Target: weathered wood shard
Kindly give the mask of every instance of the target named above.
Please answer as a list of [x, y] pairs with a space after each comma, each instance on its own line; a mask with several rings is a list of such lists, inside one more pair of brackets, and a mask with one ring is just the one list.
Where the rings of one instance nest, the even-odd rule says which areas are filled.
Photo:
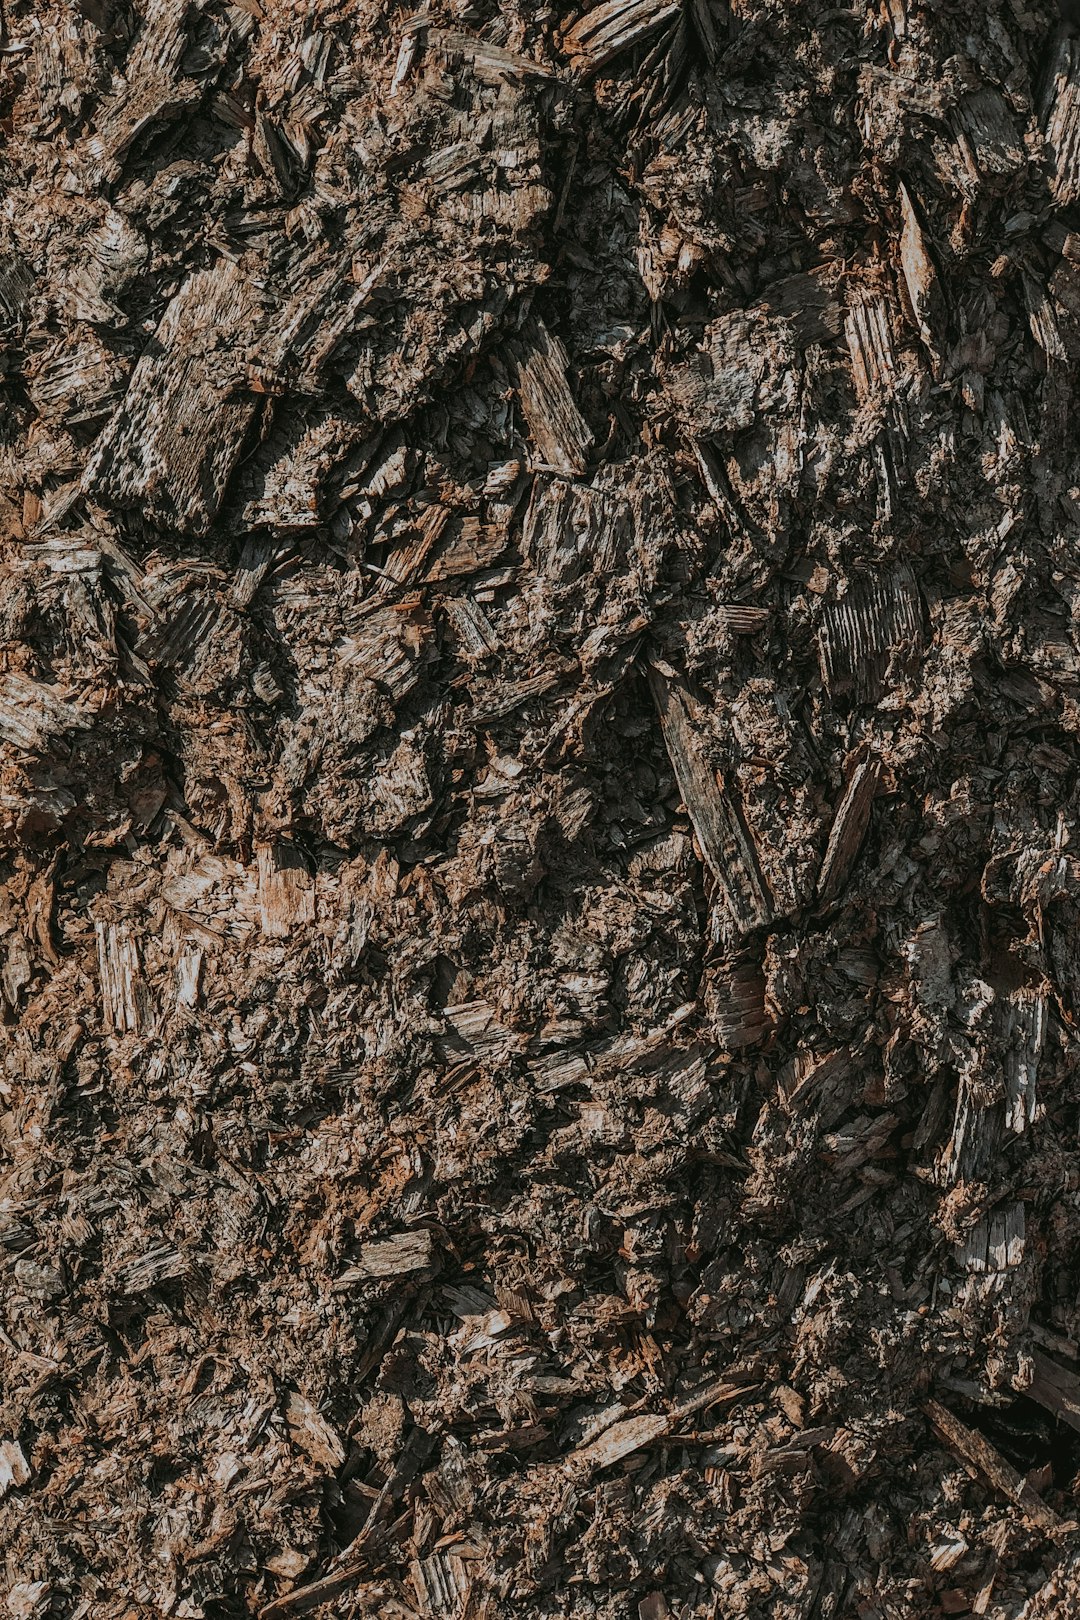
[[105, 1028], [120, 1033], [137, 1031], [141, 1025], [141, 999], [139, 993], [140, 966], [137, 942], [127, 928], [99, 921], [96, 926], [102, 1009]]
[[83, 489], [100, 502], [139, 507], [149, 518], [194, 534], [204, 534], [214, 520], [259, 405], [235, 370], [237, 354], [257, 308], [254, 295], [237, 266], [221, 261], [214, 269], [194, 273], [170, 302], [152, 344], [137, 365], [121, 405], [97, 441], [83, 477]]
[[1034, 1123], [1039, 1114], [1037, 1083], [1041, 1057], [1047, 1033], [1048, 1009], [1045, 996], [1035, 993], [1018, 993], [1010, 997], [1005, 1016], [1004, 1042], [1005, 1048], [1006, 1124], [1010, 1130], [1020, 1134]]
[[523, 548], [535, 568], [553, 582], [570, 582], [584, 572], [605, 576], [625, 558], [633, 528], [632, 514], [625, 497], [611, 491], [540, 476], [534, 482], [523, 526]]
[[97, 129], [86, 143], [87, 155], [99, 166], [102, 177], [114, 181], [119, 175], [126, 157], [135, 140], [168, 112], [176, 109], [199, 94], [197, 83], [180, 77], [185, 54], [191, 44], [187, 24], [197, 9], [185, 3], [176, 4], [171, 0], [148, 0], [120, 87], [101, 110]]
[[907, 187], [902, 182], [898, 189], [903, 222], [899, 247], [901, 272], [911, 314], [919, 334], [930, 353], [937, 354], [937, 341], [934, 330], [935, 310], [938, 282], [935, 269], [918, 215]]
[[918, 649], [922, 632], [921, 603], [910, 567], [902, 564], [898, 569], [854, 583], [844, 599], [824, 609], [818, 635], [819, 654], [823, 678], [831, 694], [852, 696], [859, 702], [871, 702], [880, 697], [893, 655]]
[[676, 680], [653, 664], [649, 671], [649, 678], [671, 764], [705, 860], [719, 888], [730, 924], [739, 934], [766, 924], [773, 912], [772, 897], [760, 863], [754, 840], [739, 803], [725, 790], [707, 758], [703, 741], [694, 724], [687, 693]]
[[880, 762], [871, 757], [859, 760], [853, 764], [831, 827], [818, 880], [818, 895], [825, 900], [833, 898], [842, 888], [857, 857], [868, 826], [872, 807], [880, 779]]
[[888, 304], [884, 297], [868, 295], [857, 298], [850, 307], [845, 319], [845, 335], [852, 362], [856, 389], [863, 404], [879, 407], [895, 395], [898, 379], [892, 339]]
[[523, 75], [550, 78], [556, 76], [552, 68], [527, 56], [506, 49], [490, 41], [457, 31], [429, 28], [424, 32], [428, 48], [466, 60], [477, 74], [497, 83], [507, 78], [513, 80]]
[[1056, 1362], [1037, 1348], [1032, 1355], [1034, 1376], [1025, 1387], [1025, 1394], [1074, 1430], [1080, 1433], [1080, 1377]]
[[342, 1288], [361, 1282], [419, 1274], [432, 1274], [436, 1268], [438, 1251], [433, 1235], [426, 1229], [422, 1229], [366, 1244], [358, 1263], [348, 1268], [336, 1281], [335, 1287]]
[[671, 26], [680, 13], [680, 6], [667, 0], [609, 0], [591, 8], [563, 34], [561, 44], [574, 70], [580, 73], [595, 73], [619, 55], [666, 26]]
[[567, 376], [568, 360], [565, 348], [541, 323], [535, 323], [516, 360], [516, 372], [522, 409], [536, 453], [538, 465], [546, 470], [579, 476], [585, 469], [585, 459], [592, 441], [588, 427], [574, 401]]
[[1056, 201], [1062, 205], [1075, 202], [1080, 195], [1080, 41], [1068, 34], [1059, 34], [1050, 56], [1042, 97], [1042, 118], [1047, 144], [1053, 165], [1052, 190]]
[[14, 672], [0, 676], [0, 738], [21, 750], [39, 752], [44, 751], [80, 724], [82, 717], [79, 707], [61, 696], [54, 687]]
[[761, 963], [751, 958], [718, 964], [708, 971], [703, 986], [703, 999], [711, 1020], [717, 1043], [723, 1051], [736, 1051], [755, 1045], [766, 1037], [772, 1026], [766, 1006], [766, 983]]
[[926, 1402], [927, 1414], [950, 1448], [1020, 1509], [1035, 1524], [1046, 1531], [1058, 1531], [1063, 1521], [1040, 1498], [1020, 1473], [1007, 1462], [983, 1436], [963, 1423], [937, 1400]]
[[1023, 1205], [1014, 1203], [1003, 1207], [977, 1223], [957, 1253], [957, 1262], [973, 1279], [967, 1286], [973, 1298], [999, 1292], [1005, 1284], [1005, 1273], [1018, 1267], [1023, 1260], [1026, 1232], [1026, 1222]]
[[0, 1497], [6, 1495], [9, 1490], [23, 1486], [29, 1481], [31, 1472], [24, 1453], [18, 1442], [13, 1440], [0, 1441]]

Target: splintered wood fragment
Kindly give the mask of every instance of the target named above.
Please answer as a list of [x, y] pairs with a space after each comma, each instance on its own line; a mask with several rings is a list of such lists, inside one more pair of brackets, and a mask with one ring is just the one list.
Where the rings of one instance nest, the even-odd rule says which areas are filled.
[[564, 1461], [564, 1466], [573, 1473], [589, 1473], [607, 1467], [669, 1433], [694, 1413], [713, 1406], [721, 1405], [746, 1396], [755, 1385], [746, 1377], [729, 1377], [711, 1384], [687, 1401], [668, 1413], [640, 1414], [615, 1423], [599, 1436], [569, 1454]]
[[13, 1440], [0, 1441], [0, 1500], [4, 1497], [11, 1488], [19, 1488], [30, 1479], [30, 1469], [26, 1458], [18, 1442]]
[[200, 948], [194, 947], [185, 951], [177, 964], [176, 975], [177, 986], [176, 1001], [178, 1007], [191, 1008], [198, 1006], [200, 997], [200, 982], [204, 959], [204, 951]]
[[100, 341], [88, 336], [77, 342], [58, 340], [39, 355], [27, 375], [28, 392], [39, 414], [47, 420], [65, 421], [72, 426], [99, 423], [110, 414], [122, 392], [127, 373]]
[[710, 764], [690, 710], [688, 695], [675, 676], [652, 664], [649, 671], [650, 685], [660, 718], [663, 737], [679, 789], [694, 828], [703, 857], [716, 880], [732, 923], [743, 932], [764, 925], [774, 913], [773, 899], [758, 857], [756, 844], [739, 805], [721, 786], [717, 774]]
[[978, 168], [985, 174], [1006, 175], [1014, 173], [1025, 161], [1025, 152], [1020, 131], [1005, 99], [992, 85], [986, 84], [962, 98], [957, 107], [957, 119], [970, 141]]
[[852, 364], [857, 394], [863, 404], [880, 405], [894, 396], [897, 384], [897, 372], [893, 349], [888, 306], [884, 296], [863, 295], [848, 309], [844, 329]]
[[670, 1430], [673, 1420], [670, 1413], [639, 1415], [615, 1424], [597, 1439], [571, 1453], [567, 1460], [567, 1466], [585, 1472], [606, 1468], [660, 1437]]
[[429, 29], [426, 36], [428, 48], [450, 56], [460, 56], [466, 60], [482, 81], [494, 82], [523, 77], [555, 78], [554, 70], [532, 59], [481, 39], [456, 31]]
[[138, 1030], [141, 1022], [138, 989], [140, 973], [140, 964], [137, 943], [127, 928], [98, 920], [95, 925], [103, 1017], [106, 1030], [121, 1034]]
[[[338, 1554], [335, 1567], [318, 1579], [276, 1599], [259, 1610], [259, 1620], [283, 1620], [287, 1616], [305, 1613], [353, 1586], [375, 1558], [376, 1545], [400, 1533], [402, 1520], [387, 1524], [383, 1522], [388, 1505], [397, 1500], [427, 1462], [435, 1443], [434, 1434], [415, 1428], [409, 1436], [386, 1481], [374, 1502], [363, 1530]], [[395, 1583], [366, 1584], [353, 1598], [361, 1614], [375, 1614], [380, 1618], [402, 1616], [404, 1620], [415, 1620], [415, 1610], [397, 1602], [399, 1590]]]
[[1080, 1377], [1051, 1359], [1044, 1351], [1036, 1348], [1031, 1352], [1035, 1371], [1033, 1380], [1022, 1392], [1075, 1430], [1080, 1433]]
[[284, 1413], [291, 1437], [313, 1461], [331, 1470], [340, 1469], [345, 1457], [345, 1449], [342, 1440], [301, 1392], [294, 1390], [288, 1393], [285, 1403]]
[[1052, 1532], [1062, 1528], [1063, 1522], [1037, 1495], [1022, 1476], [1012, 1467], [980, 1433], [969, 1428], [937, 1401], [932, 1399], [924, 1403], [924, 1410], [949, 1447], [988, 1482], [1017, 1505], [1031, 1521], [1045, 1531]]
[[535, 322], [516, 362], [516, 377], [522, 409], [540, 462], [548, 470], [578, 476], [584, 473], [587, 453], [592, 444], [592, 434], [574, 402], [567, 376], [569, 362], [565, 348], [540, 322]]
[[1080, 1552], [1069, 1551], [1049, 1576], [1029, 1598], [1017, 1615], [1017, 1620], [1076, 1620], [1080, 1610], [1077, 1594], [1080, 1590]]
[[459, 533], [441, 543], [438, 552], [423, 576], [425, 584], [467, 576], [490, 568], [506, 552], [508, 544], [508, 526], [504, 523], [482, 524], [472, 516], [463, 521]]
[[189, 1275], [191, 1268], [188, 1260], [183, 1253], [171, 1244], [164, 1242], [152, 1246], [129, 1261], [119, 1266], [115, 1273], [115, 1281], [122, 1294], [134, 1296], [144, 1294], [164, 1281]]
[[355, 1283], [412, 1276], [424, 1273], [432, 1276], [439, 1265], [439, 1250], [432, 1233], [425, 1228], [404, 1232], [390, 1238], [369, 1243], [364, 1246], [359, 1262], [341, 1275], [333, 1285], [335, 1292], [347, 1289]]
[[27, 752], [46, 752], [55, 739], [78, 726], [81, 719], [79, 709], [59, 695], [54, 687], [12, 671], [0, 678], [0, 738]]
[[1021, 1264], [1023, 1258], [1026, 1230], [1024, 1207], [1021, 1202], [1014, 1202], [982, 1218], [973, 1229], [963, 1244], [957, 1247], [957, 1262], [967, 1272], [986, 1279], [990, 1286], [989, 1291], [998, 1291], [1004, 1282], [1003, 1274]]
[[703, 980], [703, 992], [705, 1005], [717, 1043], [722, 1050], [731, 1052], [744, 1049], [760, 1042], [773, 1027], [766, 1008], [766, 983], [761, 962], [754, 959], [722, 962], [707, 970]]
[[260, 922], [263, 934], [271, 938], [284, 938], [296, 927], [313, 922], [315, 914], [314, 886], [300, 853], [289, 846], [278, 844], [273, 848], [263, 847], [258, 850], [258, 897]]
[[113, 181], [121, 173], [122, 161], [135, 139], [169, 110], [176, 109], [199, 95], [200, 85], [182, 76], [182, 63], [189, 41], [187, 22], [192, 8], [175, 0], [149, 0], [143, 11], [141, 29], [126, 61], [120, 91], [103, 105], [86, 148], [102, 176]]
[[936, 272], [927, 248], [919, 219], [906, 187], [901, 181], [899, 188], [902, 223], [900, 243], [900, 265], [910, 310], [917, 329], [928, 350], [935, 353], [935, 341], [930, 321], [931, 311], [936, 284]]
[[819, 656], [824, 681], [830, 695], [852, 694], [860, 701], [873, 701], [880, 697], [892, 653], [906, 645], [918, 647], [922, 632], [919, 593], [909, 566], [905, 564], [883, 578], [878, 574], [852, 586], [842, 600], [825, 608], [818, 634]]
[[718, 603], [714, 611], [717, 620], [730, 634], [741, 635], [755, 634], [769, 624], [772, 614], [769, 608], [730, 603]]
[[1001, 1142], [1004, 1125], [1004, 1110], [1000, 1105], [987, 1107], [980, 1090], [965, 1077], [958, 1086], [952, 1132], [939, 1158], [940, 1172], [950, 1186], [960, 1181], [973, 1180], [985, 1174], [994, 1160]]
[[253, 297], [243, 276], [233, 264], [223, 260], [210, 269], [193, 273], [169, 304], [152, 341], [135, 368], [122, 403], [96, 442], [82, 479], [82, 489], [105, 505], [139, 506], [150, 520], [192, 534], [204, 534], [212, 523], [258, 407], [254, 394], [236, 389], [227, 372], [235, 362], [232, 351], [253, 314]]
[[840, 892], [856, 860], [869, 824], [870, 816], [880, 777], [880, 762], [873, 757], [860, 760], [849, 773], [848, 781], [833, 821], [818, 881], [818, 897], [823, 900], [831, 900]]
[[146, 661], [191, 674], [209, 657], [215, 634], [227, 619], [227, 609], [210, 593], [198, 590], [186, 600], [169, 602], [170, 611], [155, 621], [138, 643], [138, 652]]
[[15, 324], [22, 316], [34, 286], [34, 278], [22, 260], [14, 254], [2, 253], [0, 257], [0, 329]]
[[372, 600], [384, 599], [413, 582], [424, 567], [449, 519], [449, 509], [433, 503], [425, 509], [417, 522], [414, 535], [404, 544], [396, 548], [386, 560], [379, 580], [372, 594]]
[[461, 1604], [471, 1589], [470, 1560], [458, 1557], [453, 1547], [437, 1550], [425, 1558], [413, 1560], [411, 1567], [412, 1583], [422, 1605], [422, 1612], [429, 1615], [453, 1615], [461, 1612]]
[[503, 1060], [512, 1054], [524, 1051], [527, 1045], [527, 1037], [507, 1027], [491, 1004], [481, 999], [453, 1004], [445, 1008], [445, 1017], [460, 1038], [467, 1042], [477, 1056], [488, 1062]]
[[668, 3], [664, 0], [609, 0], [588, 11], [563, 34], [561, 45], [574, 71], [583, 74], [596, 72], [624, 51], [666, 25], [676, 22], [682, 8], [680, 3]]
[[354, 435], [334, 412], [298, 415], [276, 434], [264, 456], [253, 465], [243, 487], [251, 492], [242, 511], [243, 524], [254, 529], [266, 524], [278, 529], [314, 527], [325, 520], [324, 504], [327, 474]]
[[618, 494], [557, 478], [535, 477], [523, 526], [523, 547], [525, 556], [539, 572], [552, 581], [570, 581], [585, 571], [606, 576], [626, 553], [634, 521], [628, 500]]
[[1016, 992], [1009, 998], [1004, 1011], [1005, 1026], [1003, 1033], [1005, 1044], [1003, 1064], [1006, 1094], [1006, 1123], [1008, 1128], [1019, 1134], [1035, 1121], [1038, 1109], [1036, 1084], [1047, 1027], [1047, 997], [1039, 993]]
[[397, 96], [408, 78], [417, 54], [421, 30], [411, 26], [403, 35], [399, 47], [389, 93], [391, 99]]
[[499, 651], [499, 639], [490, 622], [478, 604], [467, 598], [462, 599], [448, 598], [442, 603], [457, 636], [463, 655], [468, 658], [483, 658]]
[[230, 594], [231, 605], [235, 608], [249, 607], [270, 572], [288, 554], [286, 548], [269, 540], [263, 535], [250, 536], [245, 542], [238, 561]]
[[1027, 309], [1029, 326], [1033, 336], [1049, 360], [1067, 361], [1069, 356], [1053, 304], [1043, 281], [1025, 272], [1022, 277], [1025, 304]]
[[1059, 31], [1044, 84], [1041, 106], [1042, 123], [1054, 170], [1050, 188], [1055, 199], [1061, 205], [1073, 203], [1080, 197], [1080, 41], [1070, 33]]
[[356, 1589], [370, 1559], [365, 1552], [333, 1573], [273, 1600], [258, 1611], [258, 1620], [284, 1620], [288, 1617], [303, 1614], [352, 1589], [350, 1601], [356, 1614], [366, 1616], [380, 1615], [394, 1620], [398, 1617], [411, 1616], [415, 1613], [396, 1600], [394, 1589], [388, 1581], [368, 1582]]

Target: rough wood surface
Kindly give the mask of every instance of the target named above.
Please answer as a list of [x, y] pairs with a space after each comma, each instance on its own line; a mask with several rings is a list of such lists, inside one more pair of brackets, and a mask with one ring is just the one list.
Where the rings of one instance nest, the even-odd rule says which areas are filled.
[[17, 1620], [351, 1620], [1050, 1620], [1080, 1614], [1080, 455], [1080, 28], [1075, 1], [616, 0], [556, 8], [481, 0], [0, 0], [0, 1612]]

